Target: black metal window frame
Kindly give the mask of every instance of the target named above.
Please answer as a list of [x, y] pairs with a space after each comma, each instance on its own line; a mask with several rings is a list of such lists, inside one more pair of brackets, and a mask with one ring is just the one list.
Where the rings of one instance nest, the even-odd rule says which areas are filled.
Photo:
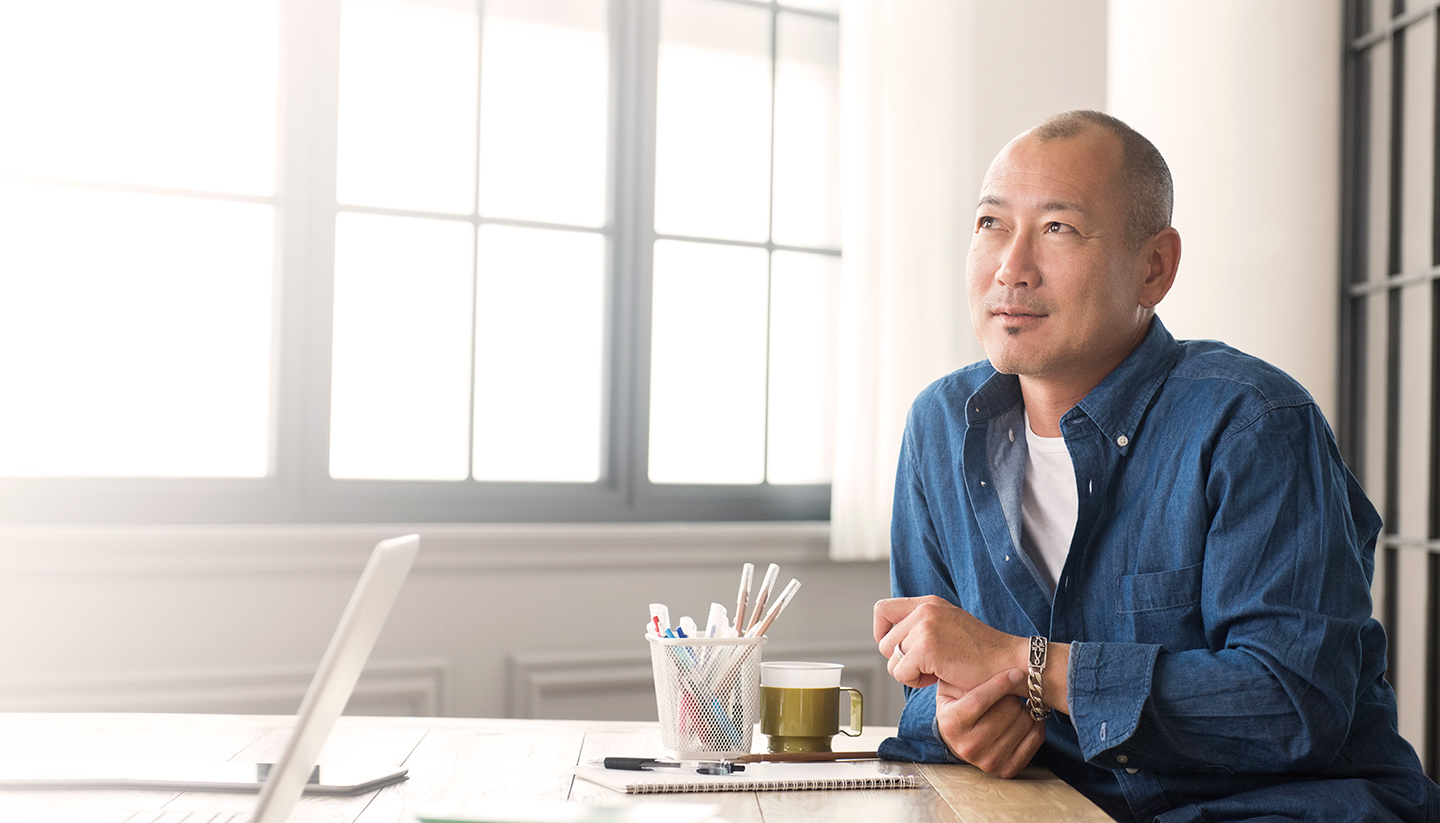
[[[1368, 488], [1383, 487], [1383, 494], [1375, 502], [1386, 522], [1377, 547], [1376, 599], [1382, 603], [1380, 618], [1390, 638], [1389, 678], [1393, 684], [1401, 667], [1423, 667], [1425, 687], [1420, 695], [1396, 688], [1399, 701], [1423, 701], [1425, 739], [1421, 752], [1431, 778], [1440, 779], [1440, 64], [1429, 68], [1435, 75], [1435, 121], [1429, 125], [1434, 161], [1431, 191], [1430, 259], [1428, 268], [1404, 270], [1402, 212], [1406, 187], [1418, 181], [1405, 170], [1406, 44], [1418, 22], [1435, 19], [1436, 54], [1440, 54], [1440, 1], [1394, 0], [1346, 0], [1344, 27], [1342, 210], [1339, 440], [1348, 463]], [[1428, 284], [1432, 320], [1427, 350], [1430, 381], [1427, 480], [1427, 526], [1424, 534], [1406, 534], [1400, 530], [1402, 344], [1406, 342], [1402, 325], [1402, 291]], [[1388, 168], [1372, 168], [1376, 71], [1391, 78], [1387, 101]], [[1426, 599], [1423, 604], [1401, 603], [1400, 557], [1409, 552], [1427, 553]], [[1425, 659], [1399, 659], [1395, 653], [1403, 609], [1424, 608]], [[1370, 347], [1375, 344], [1368, 320], [1373, 301], [1385, 300], [1384, 373], [1374, 373]], [[1370, 232], [1372, 183], [1384, 179], [1387, 222], [1383, 239]], [[1385, 277], [1371, 278], [1372, 243], [1384, 242]], [[1383, 409], [1370, 408], [1372, 381], [1383, 381]], [[1387, 66], [1376, 66], [1375, 45], [1388, 44]], [[1382, 477], [1366, 477], [1366, 468], [1379, 464]], [[1383, 441], [1383, 455], [1366, 454], [1368, 449]], [[1417, 352], [1411, 340], [1408, 356]], [[1375, 13], [1384, 8], [1383, 23]]]
[[[335, 217], [339, 212], [400, 213], [390, 210], [341, 206], [335, 199], [340, 0], [281, 4], [279, 154], [275, 196], [243, 199], [276, 207], [276, 302], [270, 474], [262, 478], [42, 477], [0, 478], [0, 523], [547, 522], [786, 520], [828, 520], [829, 484], [650, 484], [647, 474], [650, 283], [654, 241], [670, 239], [838, 256], [840, 249], [658, 235], [654, 230], [655, 127], [661, 0], [608, 0], [610, 71], [608, 200], [605, 226], [607, 309], [601, 480], [594, 483], [344, 480], [328, 476], [329, 395]], [[778, 22], [782, 13], [838, 21], [838, 14], [759, 0], [685, 0], [759, 8], [770, 11], [772, 136]], [[561, 229], [575, 228], [476, 216], [469, 222]], [[140, 186], [99, 186], [103, 189], [205, 197], [204, 193], [162, 191]]]

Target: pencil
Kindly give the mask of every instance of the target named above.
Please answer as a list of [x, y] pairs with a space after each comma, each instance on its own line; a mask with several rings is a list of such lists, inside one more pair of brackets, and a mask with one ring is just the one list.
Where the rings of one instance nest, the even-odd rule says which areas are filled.
[[801, 752], [757, 753], [739, 756], [730, 759], [735, 763], [774, 762], [821, 762], [878, 759], [878, 753], [873, 751], [850, 751], [848, 752]]

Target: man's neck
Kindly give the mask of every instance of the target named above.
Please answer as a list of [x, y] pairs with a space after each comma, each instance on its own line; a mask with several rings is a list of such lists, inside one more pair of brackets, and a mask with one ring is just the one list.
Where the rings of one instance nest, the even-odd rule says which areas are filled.
[[1061, 437], [1060, 418], [1085, 397], [1093, 386], [1087, 386], [1082, 389], [1072, 386], [1060, 386], [1023, 375], [1019, 377], [1025, 409], [1029, 418], [1029, 425], [1034, 434], [1044, 437]]
[[1036, 435], [1044, 437], [1061, 437], [1060, 418], [1081, 401], [1143, 343], [1151, 324], [1153, 314], [1146, 317], [1144, 323], [1138, 326], [1132, 344], [1082, 373], [1071, 372], [1063, 375], [1019, 375], [1019, 382], [1026, 411], [1029, 415], [1031, 429]]

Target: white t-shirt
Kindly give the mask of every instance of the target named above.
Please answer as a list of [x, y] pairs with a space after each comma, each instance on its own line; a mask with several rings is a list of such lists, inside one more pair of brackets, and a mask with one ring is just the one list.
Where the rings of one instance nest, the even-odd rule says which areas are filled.
[[1054, 591], [1070, 548], [1078, 516], [1078, 491], [1072, 461], [1063, 437], [1040, 437], [1032, 431], [1027, 411], [1025, 415], [1027, 458], [1022, 501], [1022, 546], [1039, 569], [1048, 574], [1050, 589]]

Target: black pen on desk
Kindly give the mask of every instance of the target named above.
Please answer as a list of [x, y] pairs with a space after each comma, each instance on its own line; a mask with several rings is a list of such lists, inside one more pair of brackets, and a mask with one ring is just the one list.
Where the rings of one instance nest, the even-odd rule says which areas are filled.
[[653, 758], [620, 757], [608, 757], [589, 761], [589, 765], [602, 767], [608, 769], [639, 771], [676, 770], [711, 775], [726, 775], [744, 770], [744, 766], [728, 760], [668, 761]]

